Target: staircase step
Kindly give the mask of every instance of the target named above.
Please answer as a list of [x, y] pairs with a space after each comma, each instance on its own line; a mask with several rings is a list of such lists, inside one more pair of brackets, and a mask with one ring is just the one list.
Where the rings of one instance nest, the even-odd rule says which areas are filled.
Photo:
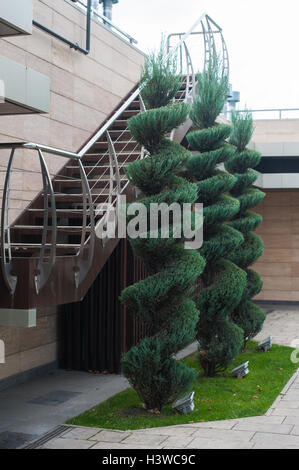
[[[82, 216], [83, 212], [82, 209], [56, 209], [57, 215], [58, 217], [61, 216], [65, 215], [70, 216]], [[39, 209], [35, 208], [35, 209], [30, 208], [29, 207], [28, 212], [34, 215], [39, 215], [43, 216], [44, 212], [44, 209]], [[51, 218], [51, 213], [49, 210], [49, 218]], [[87, 211], [87, 214], [89, 214], [89, 211]]]
[[[132, 136], [129, 130], [121, 130], [109, 129], [109, 133], [113, 141], [118, 138], [127, 139], [125, 140], [129, 140], [133, 137]], [[106, 140], [107, 142], [107, 139]]]
[[133, 109], [128, 109], [124, 111], [121, 115], [121, 117], [128, 117], [128, 118], [135, 115], [139, 113], [139, 110]]
[[[82, 180], [78, 178], [74, 178], [72, 179], [58, 179], [53, 181], [56, 183], [69, 184], [78, 183], [82, 184]], [[107, 177], [100, 178], [92, 179], [94, 178], [88, 179], [89, 183], [95, 183], [101, 181], [110, 181], [110, 179], [111, 178]], [[120, 178], [123, 181], [127, 179], [123, 174]]]
[[[59, 180], [55, 180], [54, 182], [54, 186], [58, 193], [59, 192], [63, 192], [62, 188], [70, 189], [73, 188], [81, 188], [82, 186], [82, 181], [78, 179], [74, 180], [65, 179], [65, 180], [61, 179]], [[110, 185], [110, 175], [104, 174], [106, 175], [99, 175], [99, 178], [93, 179], [88, 179], [89, 183], [91, 189], [98, 188], [98, 189], [103, 188], [108, 189]], [[120, 178], [121, 185], [123, 186], [128, 180], [124, 175], [121, 175]]]
[[[11, 243], [11, 249], [14, 251], [28, 251], [32, 252], [37, 250], [40, 251], [43, 244], [39, 243]], [[72, 251], [77, 251], [79, 250], [81, 245], [79, 244], [56, 244], [56, 250], [59, 251], [69, 251], [74, 250]], [[45, 248], [49, 250], [52, 246], [51, 244], [47, 243], [46, 245], [45, 243]]]
[[121, 119], [117, 119], [117, 121], [116, 119], [112, 125], [112, 129], [123, 129], [127, 128], [127, 119], [123, 120]]
[[[55, 201], [78, 202], [76, 201], [81, 202], [83, 198], [83, 194], [81, 193], [55, 193]], [[96, 190], [97, 189], [93, 190], [92, 191], [92, 199], [100, 199], [104, 198], [106, 199], [109, 195], [110, 194], [109, 190], [105, 190], [101, 191], [100, 189]]]
[[[133, 161], [137, 159], [140, 155], [141, 153], [141, 149], [135, 148], [130, 149], [121, 151], [116, 151], [117, 158], [119, 165], [121, 164], [125, 161]], [[86, 155], [86, 156], [82, 161], [83, 165], [85, 166], [87, 161], [92, 162], [94, 162], [94, 164], [103, 162], [104, 163], [108, 163], [110, 160], [109, 152], [107, 151], [106, 151], [102, 153], [98, 153], [94, 152]]]
[[[136, 141], [128, 139], [129, 140], [124, 140], [114, 141], [113, 144], [116, 151], [124, 149], [124, 148], [128, 150], [135, 147], [140, 145]], [[92, 149], [95, 150], [99, 150], [103, 151], [104, 150], [108, 151], [108, 142], [106, 141], [98, 141], [93, 145]], [[89, 155], [89, 153], [85, 153], [84, 157], [88, 155]]]
[[[11, 227], [11, 230], [34, 231], [42, 231], [44, 227], [43, 226], [33, 225], [16, 225]], [[63, 232], [70, 232], [81, 233], [83, 229], [83, 226], [57, 226], [57, 230]], [[90, 227], [86, 227], [86, 231], [90, 233]], [[51, 226], [48, 227], [50, 233], [51, 229]]]

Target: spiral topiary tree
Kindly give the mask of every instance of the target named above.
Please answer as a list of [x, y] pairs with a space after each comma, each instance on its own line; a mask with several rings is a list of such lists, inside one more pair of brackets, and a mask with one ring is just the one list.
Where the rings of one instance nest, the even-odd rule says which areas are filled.
[[261, 330], [265, 317], [264, 312], [255, 304], [250, 300], [261, 291], [263, 285], [262, 280], [258, 273], [248, 268], [263, 254], [263, 243], [260, 237], [256, 234], [252, 233], [262, 221], [262, 217], [256, 213], [249, 210], [247, 210], [254, 207], [264, 198], [265, 194], [259, 190], [250, 186], [256, 181], [258, 174], [252, 169], [260, 163], [261, 153], [246, 148], [252, 136], [253, 130], [253, 126], [252, 115], [247, 112], [243, 114], [232, 114], [233, 129], [230, 139], [230, 143], [235, 146], [235, 154], [226, 162], [225, 166], [227, 170], [234, 174], [236, 181], [234, 185], [230, 190], [231, 195], [238, 199], [240, 203], [240, 207], [238, 212], [234, 216], [230, 226], [238, 230], [243, 234], [244, 240], [241, 246], [230, 255], [230, 259], [247, 273], [247, 281], [246, 286], [239, 304], [234, 310], [232, 314], [232, 320], [244, 330], [244, 348], [247, 341], [252, 338]]
[[214, 376], [218, 370], [225, 369], [242, 347], [243, 330], [230, 320], [230, 314], [239, 303], [246, 283], [246, 275], [244, 271], [231, 262], [228, 258], [228, 254], [237, 249], [243, 243], [243, 238], [240, 232], [229, 226], [225, 223], [230, 220], [238, 213], [240, 204], [237, 199], [224, 194], [230, 191], [236, 180], [234, 176], [218, 168], [218, 165], [232, 158], [235, 149], [224, 141], [230, 136], [231, 130], [230, 125], [216, 123], [216, 119], [223, 108], [226, 99], [228, 87], [228, 79], [220, 73], [220, 65], [218, 60], [214, 59], [206, 70], [198, 76], [198, 96], [194, 102], [192, 111], [190, 115], [195, 128], [187, 136], [187, 140], [194, 154], [188, 161], [187, 165], [190, 175], [197, 181], [198, 195], [197, 201], [204, 204], [204, 242], [199, 251], [206, 261], [206, 265], [202, 276], [200, 292], [192, 297], [201, 313], [198, 325], [199, 357], [205, 376]]
[[[136, 391], [148, 410], [156, 409], [161, 410], [162, 406], [174, 400], [189, 389], [196, 375], [195, 371], [175, 359], [173, 355], [193, 340], [195, 336], [199, 313], [193, 301], [189, 298], [194, 288], [194, 284], [204, 267], [204, 260], [196, 250], [185, 249], [182, 231], [178, 232], [174, 218], [170, 216], [169, 238], [163, 236], [162, 216], [158, 219], [158, 230], [150, 229], [140, 237], [129, 239], [133, 251], [144, 263], [149, 276], [144, 280], [126, 288], [121, 295], [121, 300], [125, 305], [128, 312], [137, 317], [147, 326], [148, 335], [122, 357], [122, 371]], [[184, 103], [165, 106], [158, 108], [155, 100], [155, 108], [131, 118], [128, 123], [131, 133], [138, 142], [146, 148], [149, 153], [147, 158], [133, 162], [128, 166], [127, 175], [130, 181], [141, 190], [144, 196], [140, 201], [145, 209], [145, 220], [149, 222], [152, 205], [165, 203], [168, 207], [173, 203], [179, 204], [179, 208], [185, 203], [193, 204], [197, 198], [197, 187], [179, 175], [189, 155], [188, 151], [182, 146], [167, 139], [165, 135], [185, 121], [190, 110], [189, 106]], [[132, 216], [128, 216], [128, 224], [133, 222]]]

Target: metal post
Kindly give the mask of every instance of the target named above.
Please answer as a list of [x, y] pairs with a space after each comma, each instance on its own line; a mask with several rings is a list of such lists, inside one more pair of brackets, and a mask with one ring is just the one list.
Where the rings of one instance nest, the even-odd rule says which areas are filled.
[[110, 20], [112, 20], [112, 0], [103, 0], [103, 10], [104, 16], [105, 16]]
[[[1, 267], [4, 280], [7, 287], [12, 295], [14, 294], [16, 287], [17, 281], [17, 277], [12, 274], [12, 261], [10, 239], [9, 211], [10, 201], [9, 202], [10, 193], [10, 180], [13, 162], [14, 157], [15, 149], [12, 149], [10, 155], [4, 185], [2, 201], [1, 220], [1, 226], [0, 230], [1, 240]], [[7, 236], [7, 244], [6, 241], [6, 234]]]

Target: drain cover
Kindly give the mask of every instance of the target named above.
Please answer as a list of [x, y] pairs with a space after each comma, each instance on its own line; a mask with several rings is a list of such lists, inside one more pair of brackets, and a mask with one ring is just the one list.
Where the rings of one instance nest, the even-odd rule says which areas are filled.
[[43, 445], [50, 440], [64, 433], [73, 427], [65, 425], [60, 425], [44, 435], [35, 441], [27, 445], [22, 447], [24, 449], [36, 449]]

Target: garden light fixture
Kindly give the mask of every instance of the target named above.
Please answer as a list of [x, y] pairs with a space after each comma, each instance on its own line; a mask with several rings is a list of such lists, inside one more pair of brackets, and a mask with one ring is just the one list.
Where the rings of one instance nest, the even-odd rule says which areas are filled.
[[232, 375], [236, 377], [237, 378], [242, 378], [248, 374], [249, 372], [249, 367], [248, 369], [249, 361], [246, 361], [246, 362], [240, 365], [234, 369], [232, 371]]
[[269, 337], [268, 337], [260, 342], [258, 345], [260, 349], [261, 349], [265, 352], [267, 352], [271, 349], [272, 345], [272, 339], [270, 335]]
[[175, 401], [172, 407], [178, 411], [182, 414], [190, 414], [194, 409], [194, 400], [193, 402], [194, 396], [194, 392], [192, 392], [187, 395]]

